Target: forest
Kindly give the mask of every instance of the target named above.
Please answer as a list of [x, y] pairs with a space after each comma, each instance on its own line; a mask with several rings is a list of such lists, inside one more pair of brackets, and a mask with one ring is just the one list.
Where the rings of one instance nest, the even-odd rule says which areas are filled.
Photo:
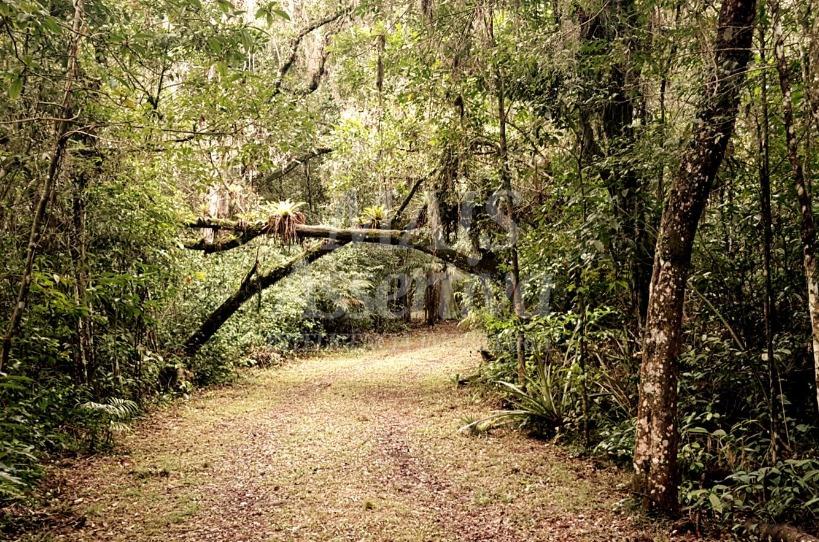
[[739, 540], [813, 541], [819, 538], [819, 251], [812, 193], [819, 156], [819, 0], [0, 0], [0, 540], [152, 540]]

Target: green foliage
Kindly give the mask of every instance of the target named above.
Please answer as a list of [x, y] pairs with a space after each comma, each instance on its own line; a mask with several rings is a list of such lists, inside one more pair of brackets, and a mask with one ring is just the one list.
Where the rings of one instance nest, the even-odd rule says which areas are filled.
[[88, 447], [92, 452], [101, 447], [110, 447], [113, 443], [113, 437], [117, 434], [128, 430], [128, 422], [139, 414], [139, 406], [133, 401], [120, 398], [108, 398], [105, 402], [88, 401], [78, 406], [79, 413], [77, 417], [87, 434]]
[[683, 492], [683, 497], [690, 511], [712, 516], [729, 521], [738, 521], [744, 518], [757, 518], [774, 523], [789, 522], [809, 523], [815, 521], [819, 515], [819, 462], [815, 459], [790, 459], [776, 464], [749, 471], [737, 470], [718, 483], [708, 488], [692, 489]]
[[387, 210], [382, 206], [372, 206], [368, 207], [365, 207], [359, 217], [359, 222], [362, 224], [372, 228], [377, 228], [383, 223], [384, 223], [387, 217]]

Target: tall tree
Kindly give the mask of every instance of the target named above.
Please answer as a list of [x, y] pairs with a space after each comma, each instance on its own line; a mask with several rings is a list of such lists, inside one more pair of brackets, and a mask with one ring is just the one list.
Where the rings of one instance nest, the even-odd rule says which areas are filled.
[[[610, 196], [613, 215], [617, 224], [617, 230], [613, 236], [612, 251], [618, 265], [625, 269], [631, 292], [631, 304], [636, 320], [640, 325], [645, 322], [653, 257], [646, 216], [646, 181], [631, 161], [637, 138], [635, 127], [641, 95], [639, 55], [639, 19], [634, 0], [615, 0], [606, 2], [592, 14], [580, 12], [581, 37], [585, 52], [578, 58], [582, 67], [586, 67], [584, 86], [601, 95], [596, 100], [587, 90], [579, 107], [580, 132], [583, 139], [583, 148], [589, 158], [599, 162], [600, 174]], [[591, 122], [599, 117], [599, 137], [595, 132]], [[597, 111], [590, 110], [588, 102], [600, 102]]]
[[775, 0], [772, 4], [775, 22], [775, 42], [774, 51], [782, 98], [782, 110], [788, 161], [791, 167], [800, 213], [800, 234], [802, 246], [804, 272], [807, 285], [808, 307], [812, 331], [812, 343], [814, 362], [815, 381], [817, 385], [817, 405], [819, 405], [819, 267], [816, 260], [816, 232], [812, 208], [812, 196], [805, 175], [799, 151], [799, 144], [796, 137], [790, 68], [786, 54], [779, 2]]
[[759, 156], [758, 170], [760, 189], [760, 210], [763, 233], [763, 272], [765, 283], [765, 290], [763, 301], [766, 352], [768, 368], [770, 453], [772, 462], [777, 462], [779, 444], [778, 378], [774, 353], [774, 342], [773, 319], [774, 299], [772, 279], [772, 221], [770, 168], [769, 121], [769, 103], [768, 90], [766, 24], [763, 16], [759, 26], [759, 62], [763, 67], [761, 74], [761, 104], [757, 126], [757, 137]]
[[8, 362], [13, 340], [18, 330], [27, 303], [33, 277], [34, 259], [38, 251], [43, 229], [48, 217], [48, 208], [53, 198], [55, 189], [63, 168], [69, 137], [69, 130], [74, 108], [73, 100], [75, 83], [78, 73], [78, 53], [83, 34], [84, 12], [83, 0], [74, 0], [74, 10], [67, 58], [64, 88], [58, 117], [54, 127], [54, 146], [47, 173], [45, 177], [31, 226], [23, 272], [19, 285], [16, 301], [3, 338], [0, 356], [0, 372]]
[[690, 142], [683, 154], [664, 209], [658, 234], [645, 330], [643, 337], [643, 354], [640, 377], [636, 441], [634, 459], [636, 489], [642, 494], [644, 509], [672, 514], [678, 507], [677, 452], [678, 448], [677, 407], [678, 360], [682, 343], [682, 321], [683, 305], [695, 234], [712, 185], [734, 128], [744, 77], [750, 54], [756, 8], [756, 0], [724, 0], [720, 10], [713, 47], [713, 70], [703, 92], [697, 113]]

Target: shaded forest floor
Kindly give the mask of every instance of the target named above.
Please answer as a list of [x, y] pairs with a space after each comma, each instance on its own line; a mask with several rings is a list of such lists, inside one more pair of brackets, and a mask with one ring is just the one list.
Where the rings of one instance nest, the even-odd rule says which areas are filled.
[[281, 367], [247, 372], [237, 385], [210, 390], [153, 413], [134, 428], [113, 454], [66, 461], [54, 467], [48, 478], [58, 493], [52, 504], [64, 519], [42, 532], [25, 534], [21, 540], [110, 541], [385, 541], [664, 540], [668, 538], [629, 512], [624, 473], [575, 458], [553, 444], [529, 438], [514, 431], [498, 431], [480, 437], [461, 435], [457, 430], [467, 417], [483, 416], [494, 407], [471, 391], [454, 387], [452, 375], [472, 372], [479, 362], [480, 339], [448, 325], [436, 329], [389, 337], [366, 348], [316, 356]]

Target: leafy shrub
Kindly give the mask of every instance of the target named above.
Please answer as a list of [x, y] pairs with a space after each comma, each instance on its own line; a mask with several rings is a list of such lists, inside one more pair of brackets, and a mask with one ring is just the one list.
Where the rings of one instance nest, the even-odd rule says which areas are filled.
[[540, 364], [537, 369], [535, 378], [529, 377], [525, 389], [509, 382], [501, 381], [497, 383], [507, 395], [511, 408], [493, 412], [487, 417], [473, 421], [460, 429], [464, 432], [482, 432], [492, 427], [510, 423], [537, 433], [548, 433], [560, 429], [568, 420], [576, 402], [576, 398], [573, 389], [575, 380], [572, 368]]
[[137, 416], [139, 412], [139, 407], [134, 401], [118, 398], [109, 398], [103, 402], [89, 401], [79, 405], [76, 419], [81, 420], [89, 450], [94, 451], [100, 448], [110, 448], [113, 443], [113, 438], [115, 434], [129, 430], [127, 423]]
[[[38, 458], [33, 445], [14, 439], [9, 440], [4, 437], [0, 436], [0, 505], [11, 500], [22, 497], [39, 477], [41, 473], [38, 462]], [[2, 428], [8, 431], [7, 422], [3, 422], [6, 427]]]
[[594, 448], [594, 452], [603, 454], [614, 461], [621, 464], [627, 464], [631, 462], [635, 445], [636, 427], [634, 418], [629, 418], [619, 423], [608, 426], [601, 429], [598, 436], [599, 441]]
[[709, 488], [691, 489], [683, 493], [684, 501], [691, 512], [717, 517], [724, 520], [737, 521], [746, 517], [760, 518], [766, 521], [777, 522], [797, 522], [804, 524], [816, 521], [819, 516], [819, 459], [792, 459], [779, 462], [774, 466], [767, 466], [749, 471], [740, 470], [731, 474], [721, 482]]

